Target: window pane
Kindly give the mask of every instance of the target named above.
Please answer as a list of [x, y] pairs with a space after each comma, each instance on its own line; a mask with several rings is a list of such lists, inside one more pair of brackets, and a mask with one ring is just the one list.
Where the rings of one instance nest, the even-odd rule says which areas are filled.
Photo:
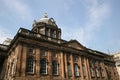
[[50, 29], [46, 28], [45, 33], [46, 36], [48, 36], [49, 30]]
[[97, 67], [96, 69], [96, 76], [99, 77], [100, 77], [99, 74]]
[[47, 74], [47, 65], [46, 60], [41, 60], [41, 74]]
[[86, 77], [86, 72], [85, 67], [86, 66], [82, 65], [83, 76]]
[[27, 63], [26, 68], [26, 72], [32, 72], [33, 74], [34, 70], [34, 62], [33, 58], [27, 58]]
[[53, 75], [57, 75], [58, 73], [58, 64], [55, 60], [53, 63], [53, 70], [52, 68], [53, 72]]
[[71, 67], [69, 63], [68, 66], [68, 76], [72, 76]]
[[79, 76], [79, 69], [77, 64], [75, 64], [74, 67], [75, 76]]
[[90, 67], [91, 76], [94, 77], [94, 72], [92, 67]]

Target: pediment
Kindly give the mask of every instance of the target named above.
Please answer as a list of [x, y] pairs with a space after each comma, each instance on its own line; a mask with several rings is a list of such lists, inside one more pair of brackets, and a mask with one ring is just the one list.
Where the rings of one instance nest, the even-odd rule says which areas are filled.
[[70, 47], [81, 50], [85, 50], [86, 48], [76, 40], [71, 40], [69, 41], [63, 45]]

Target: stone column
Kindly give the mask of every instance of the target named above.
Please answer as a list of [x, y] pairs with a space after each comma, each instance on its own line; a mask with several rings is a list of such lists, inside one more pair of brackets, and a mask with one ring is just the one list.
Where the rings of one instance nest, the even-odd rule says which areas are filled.
[[65, 52], [64, 56], [65, 66], [65, 71], [66, 77], [68, 80], [68, 74], [67, 63], [67, 57]]
[[36, 77], [38, 77], [39, 79], [40, 75], [40, 49], [38, 48], [37, 47], [35, 51], [36, 53]]
[[17, 56], [17, 60], [16, 71], [16, 75], [17, 77], [21, 75], [21, 65], [22, 61], [21, 57], [22, 51], [22, 46], [20, 44], [16, 47], [15, 52], [15, 54], [19, 54]]
[[102, 63], [103, 68], [104, 72], [103, 70], [104, 76], [107, 80], [108, 79], [106, 70], [105, 65], [106, 64]]
[[21, 64], [22, 64], [21, 67], [21, 76], [25, 76], [26, 72], [26, 59], [27, 51], [27, 47], [25, 46], [23, 46], [22, 58], [21, 61], [22, 59]]
[[52, 56], [52, 52], [50, 51], [48, 51], [48, 56], [47, 54], [48, 58], [48, 63], [49, 61], [48, 66], [48, 74], [51, 79], [52, 77], [52, 58], [51, 60]]
[[60, 52], [61, 59], [60, 63], [61, 62], [60, 66], [61, 64], [61, 76], [63, 80], [65, 76], [64, 75], [64, 57], [62, 52]]
[[88, 79], [91, 80], [90, 68], [89, 62], [87, 57], [86, 60], [87, 70], [88, 74], [87, 72], [88, 76]]
[[79, 55], [78, 60], [79, 72], [79, 77], [81, 77], [81, 68], [80, 63], [81, 65], [80, 60], [80, 56]]
[[88, 77], [88, 71], [86, 61], [87, 63], [86, 57], [84, 57], [84, 65], [86, 73], [86, 79], [90, 79]]
[[82, 80], [84, 79], [82, 68], [82, 65], [81, 56], [79, 57], [80, 67], [80, 75]]
[[73, 80], [74, 80], [75, 76], [74, 78], [74, 61], [73, 63], [74, 59], [73, 61], [73, 55], [72, 54], [70, 55], [71, 59], [71, 66], [72, 76]]

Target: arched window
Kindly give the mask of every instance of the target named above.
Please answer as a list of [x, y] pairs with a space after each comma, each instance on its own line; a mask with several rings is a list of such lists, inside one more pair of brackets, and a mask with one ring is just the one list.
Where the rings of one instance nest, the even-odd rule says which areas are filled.
[[41, 68], [40, 71], [41, 69], [41, 74], [47, 74], [47, 62], [45, 59], [41, 60], [40, 64], [41, 62]]
[[34, 73], [34, 61], [33, 57], [29, 57], [27, 58], [26, 67], [26, 72], [29, 73]]
[[75, 64], [74, 67], [74, 72], [76, 77], [79, 76], [79, 68], [77, 64]]
[[53, 75], [58, 75], [58, 62], [57, 61], [53, 61], [52, 68], [53, 72], [52, 70]]

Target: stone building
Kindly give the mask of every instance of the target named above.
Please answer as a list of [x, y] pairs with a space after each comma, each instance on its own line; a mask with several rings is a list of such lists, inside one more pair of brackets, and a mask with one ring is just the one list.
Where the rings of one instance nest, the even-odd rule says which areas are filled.
[[115, 65], [115, 63], [112, 56], [95, 50], [89, 49], [84, 46], [81, 44], [76, 40], [72, 40], [68, 41], [61, 39], [61, 30], [57, 25], [54, 19], [53, 18], [49, 18], [45, 15], [44, 17], [39, 20], [35, 20], [34, 22], [31, 30], [20, 28], [14, 38], [8, 46], [1, 44], [0, 49], [0, 79], [3, 80], [119, 80], [117, 71]]
[[116, 53], [112, 56], [114, 56], [114, 59], [116, 66], [119, 76], [120, 79], [120, 52], [119, 52], [117, 53]]

